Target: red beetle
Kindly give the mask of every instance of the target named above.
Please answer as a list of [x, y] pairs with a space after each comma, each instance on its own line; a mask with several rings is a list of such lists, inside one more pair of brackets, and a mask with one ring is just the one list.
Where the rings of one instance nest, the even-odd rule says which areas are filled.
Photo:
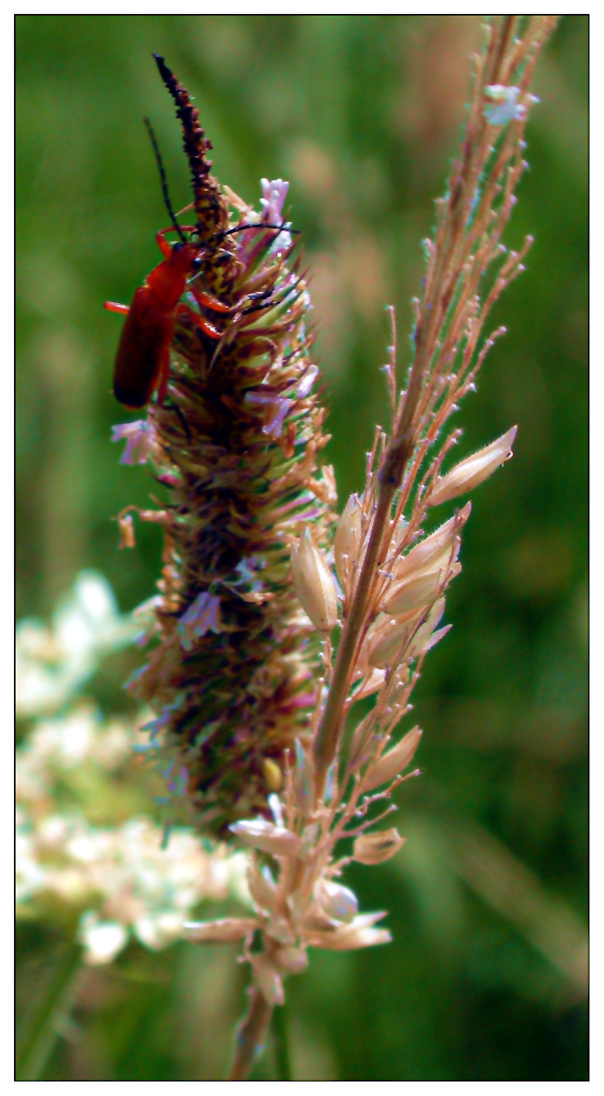
[[[105, 301], [106, 309], [127, 315], [122, 332], [115, 362], [113, 391], [117, 399], [130, 409], [140, 409], [147, 405], [156, 391], [159, 404], [165, 400], [169, 380], [170, 354], [178, 314], [188, 314], [205, 335], [219, 341], [223, 334], [201, 315], [181, 300], [189, 279], [199, 268], [204, 250], [202, 246], [188, 241], [183, 233], [196, 233], [196, 227], [178, 225], [170, 200], [164, 168], [153, 130], [149, 121], [145, 119], [160, 173], [164, 201], [172, 222], [171, 226], [157, 233], [156, 239], [164, 259], [147, 277], [144, 284], [136, 290], [131, 306]], [[193, 285], [192, 291], [198, 306], [220, 313], [232, 313], [232, 307], [214, 299]], [[260, 222], [236, 226], [218, 234], [217, 238], [245, 230], [283, 229], [284, 225], [271, 225]], [[173, 230], [181, 240], [172, 244], [164, 236]], [[250, 300], [266, 295], [250, 294]]]
[[[111, 302], [104, 303], [107, 309], [127, 315], [121, 336], [115, 363], [113, 392], [118, 400], [131, 409], [143, 408], [151, 399], [154, 392], [158, 392], [158, 402], [162, 403], [167, 391], [170, 363], [170, 347], [174, 336], [177, 314], [188, 313], [205, 334], [216, 340], [221, 339], [221, 332], [187, 305], [180, 302], [188, 280], [200, 264], [200, 245], [186, 242], [172, 244], [165, 239], [165, 233], [176, 230], [184, 241], [182, 226], [160, 230], [156, 237], [158, 245], [165, 258], [147, 277], [143, 286], [137, 289], [130, 306]], [[198, 291], [194, 294], [199, 304], [220, 312], [230, 312], [229, 307]], [[190, 226], [185, 226], [185, 231], [194, 231]]]
[[[127, 315], [119, 343], [114, 370], [114, 394], [119, 401], [131, 409], [144, 408], [157, 390], [159, 403], [163, 402], [167, 391], [170, 363], [170, 347], [174, 336], [177, 314], [188, 313], [202, 331], [212, 339], [220, 340], [221, 332], [186, 304], [180, 302], [189, 278], [199, 267], [203, 250], [201, 246], [187, 241], [184, 232], [195, 232], [195, 227], [178, 225], [170, 200], [165, 173], [155, 135], [148, 119], [144, 118], [154, 151], [160, 174], [163, 196], [172, 224], [158, 233], [156, 239], [164, 259], [147, 277], [143, 286], [137, 289], [130, 306], [111, 302], [104, 303], [106, 309]], [[193, 288], [198, 305], [223, 313], [231, 311], [230, 307]], [[176, 232], [181, 241], [173, 244], [164, 238], [167, 232]]]

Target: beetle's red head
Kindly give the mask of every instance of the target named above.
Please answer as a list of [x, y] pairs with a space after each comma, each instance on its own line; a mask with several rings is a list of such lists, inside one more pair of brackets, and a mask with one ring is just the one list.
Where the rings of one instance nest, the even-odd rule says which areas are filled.
[[169, 261], [172, 268], [182, 274], [186, 276], [193, 272], [198, 268], [200, 260], [200, 249], [199, 245], [189, 243], [185, 244], [178, 242], [173, 244]]

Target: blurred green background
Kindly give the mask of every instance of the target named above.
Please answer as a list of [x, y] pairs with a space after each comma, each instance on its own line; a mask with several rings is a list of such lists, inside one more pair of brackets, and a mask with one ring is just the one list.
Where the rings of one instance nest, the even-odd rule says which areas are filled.
[[[526, 271], [499, 303], [492, 326], [505, 322], [509, 333], [491, 352], [478, 386], [454, 422], [464, 428], [460, 457], [519, 424], [514, 460], [476, 492], [462, 550], [463, 572], [451, 589], [446, 615], [454, 631], [429, 655], [413, 713], [426, 731], [418, 759], [424, 775], [401, 790], [397, 826], [410, 838], [404, 851], [384, 867], [349, 871], [363, 910], [388, 908], [393, 945], [350, 955], [314, 953], [308, 975], [290, 981], [295, 1078], [355, 1080], [586, 1080], [587, 1019], [581, 948], [587, 913], [586, 688], [587, 527], [587, 16], [565, 17], [541, 61], [534, 90], [541, 96], [528, 129], [530, 171], [524, 178], [507, 244], [518, 245], [526, 231], [535, 236]], [[382, 373], [389, 335], [385, 304], [397, 305], [400, 364], [405, 364], [411, 297], [422, 274], [421, 238], [429, 232], [462, 121], [468, 82], [468, 56], [479, 40], [479, 20], [469, 16], [18, 16], [17, 21], [18, 135], [18, 615], [46, 615], [81, 567], [96, 567], [108, 577], [125, 612], [152, 594], [159, 571], [159, 531], [139, 524], [137, 550], [118, 554], [115, 515], [129, 503], [147, 504], [152, 487], [144, 469], [120, 467], [109, 427], [127, 417], [110, 393], [112, 363], [122, 320], [102, 310], [104, 299], [127, 301], [159, 258], [153, 236], [166, 222], [157, 170], [141, 117], [149, 114], [158, 136], [176, 209], [189, 202], [188, 174], [172, 106], [149, 54], [160, 51], [194, 97], [214, 149], [214, 173], [247, 200], [258, 203], [260, 176], [288, 178], [295, 227], [302, 228], [333, 438], [327, 455], [335, 465], [341, 503], [362, 485], [364, 453], [387, 405]], [[90, 972], [77, 1002], [74, 1034], [57, 1042], [43, 1079], [120, 1080], [219, 1079], [224, 1073], [234, 1022], [242, 1007], [243, 970], [223, 951], [178, 945], [158, 955], [144, 954], [133, 976], [126, 959]], [[255, 1075], [271, 1077], [268, 1059]]]

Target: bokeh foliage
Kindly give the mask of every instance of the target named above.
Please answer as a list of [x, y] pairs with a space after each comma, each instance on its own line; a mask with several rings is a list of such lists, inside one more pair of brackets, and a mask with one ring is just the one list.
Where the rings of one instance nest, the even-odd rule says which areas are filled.
[[[424, 776], [401, 789], [398, 827], [410, 840], [394, 862], [372, 872], [360, 868], [349, 876], [364, 909], [389, 908], [395, 943], [367, 954], [315, 954], [308, 975], [291, 982], [293, 1058], [298, 1079], [570, 1080], [587, 1077], [585, 1003], [568, 954], [586, 912], [586, 696], [587, 16], [565, 17], [540, 64], [535, 89], [541, 97], [528, 129], [530, 171], [523, 180], [508, 245], [518, 245], [526, 231], [536, 236], [525, 273], [503, 297], [492, 320], [510, 332], [491, 352], [477, 391], [461, 409], [461, 457], [519, 423], [514, 460], [477, 492], [462, 551], [464, 570], [448, 598], [447, 619], [455, 629], [428, 659], [413, 713], [426, 731], [418, 759]], [[157, 173], [141, 116], [150, 115], [163, 152], [176, 209], [190, 201], [178, 126], [149, 54], [160, 51], [193, 95], [215, 150], [215, 173], [245, 199], [258, 202], [260, 176], [289, 178], [294, 224], [303, 231], [333, 438], [329, 448], [342, 500], [359, 487], [375, 421], [385, 415], [386, 303], [397, 305], [400, 363], [406, 364], [411, 297], [422, 273], [421, 239], [429, 230], [463, 115], [471, 50], [479, 40], [479, 22], [470, 16], [21, 16], [17, 19], [19, 336], [18, 615], [47, 614], [81, 567], [96, 567], [108, 577], [125, 612], [150, 595], [159, 572], [159, 531], [141, 525], [136, 551], [118, 553], [115, 515], [129, 502], [145, 505], [153, 488], [143, 469], [122, 467], [108, 440], [110, 425], [129, 417], [110, 396], [111, 370], [121, 320], [102, 310], [104, 299], [127, 300], [159, 258], [153, 234], [166, 223]], [[167, 1080], [221, 1077], [240, 1004], [242, 975], [231, 954], [179, 945], [158, 956], [140, 953], [86, 978], [71, 1031], [57, 1045], [43, 1079]], [[553, 942], [545, 955], [535, 922], [549, 924]], [[29, 933], [26, 958], [33, 966], [40, 941]], [[270, 1060], [257, 1073], [269, 1077]]]

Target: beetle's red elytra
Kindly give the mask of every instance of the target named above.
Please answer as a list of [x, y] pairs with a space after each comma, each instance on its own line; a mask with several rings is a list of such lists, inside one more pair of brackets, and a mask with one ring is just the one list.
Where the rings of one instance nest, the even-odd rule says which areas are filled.
[[[170, 348], [174, 335], [177, 316], [184, 313], [189, 315], [203, 332], [212, 339], [219, 340], [222, 334], [206, 319], [181, 301], [188, 279], [196, 271], [202, 249], [195, 243], [171, 243], [164, 237], [175, 228], [171, 226], [157, 233], [156, 240], [165, 259], [147, 276], [144, 284], [136, 290], [130, 306], [109, 302], [105, 302], [105, 308], [126, 315], [116, 357], [113, 390], [117, 399], [129, 409], [140, 409], [147, 405], [156, 391], [158, 402], [162, 404], [167, 392], [170, 364]], [[199, 305], [220, 312], [230, 311], [229, 307], [197, 290], [193, 292]], [[191, 226], [182, 226], [181, 231], [195, 231]]]

